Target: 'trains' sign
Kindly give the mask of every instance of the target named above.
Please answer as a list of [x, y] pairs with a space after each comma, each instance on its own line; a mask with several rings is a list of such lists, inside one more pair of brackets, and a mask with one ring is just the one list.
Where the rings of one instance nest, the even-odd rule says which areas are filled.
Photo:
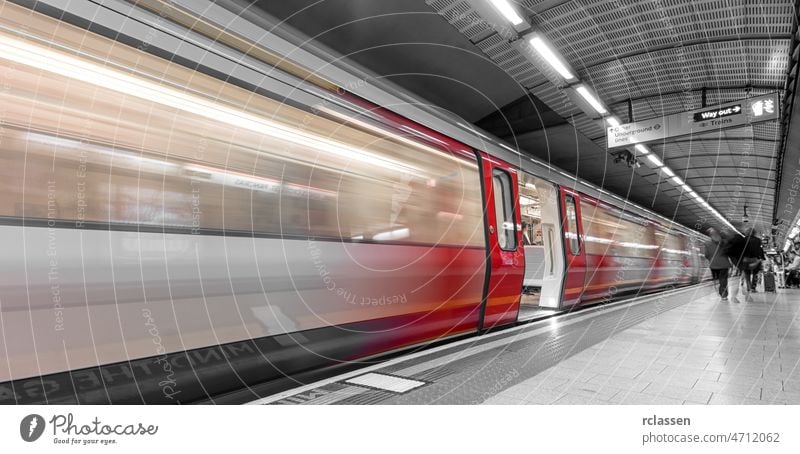
[[705, 133], [716, 130], [746, 125], [763, 121], [776, 120], [779, 114], [777, 93], [769, 94], [697, 110], [611, 127], [607, 128], [608, 148], [628, 146], [639, 143], [645, 143], [674, 137]]

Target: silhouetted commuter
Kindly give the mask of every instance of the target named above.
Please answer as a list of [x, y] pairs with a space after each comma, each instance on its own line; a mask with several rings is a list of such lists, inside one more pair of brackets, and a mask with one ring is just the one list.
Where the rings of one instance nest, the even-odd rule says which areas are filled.
[[731, 245], [729, 252], [729, 256], [732, 262], [742, 273], [742, 281], [744, 281], [748, 294], [755, 290], [755, 283], [757, 278], [757, 274], [761, 266], [761, 260], [765, 259], [765, 255], [761, 245], [761, 240], [757, 237], [755, 229], [751, 228], [747, 230], [746, 235], [735, 240]]
[[728, 277], [730, 265], [727, 252], [727, 245], [723, 240], [719, 232], [712, 228], [708, 228], [708, 234], [711, 240], [705, 244], [705, 256], [709, 261], [709, 266], [713, 279], [718, 283], [718, 293], [723, 301], [728, 301]]
[[791, 250], [789, 252], [789, 260], [787, 260], [787, 265], [785, 269], [786, 276], [785, 277], [786, 287], [794, 287], [800, 285], [800, 256], [795, 251]]

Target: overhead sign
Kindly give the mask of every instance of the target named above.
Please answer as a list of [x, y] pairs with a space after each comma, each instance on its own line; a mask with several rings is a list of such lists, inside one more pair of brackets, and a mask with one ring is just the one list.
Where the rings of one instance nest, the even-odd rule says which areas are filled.
[[699, 134], [727, 128], [742, 126], [754, 123], [778, 119], [778, 93], [773, 93], [747, 99], [705, 108], [637, 122], [607, 128], [608, 148], [621, 147], [661, 140], [667, 138]]
[[703, 111], [694, 113], [693, 120], [695, 122], [699, 122], [708, 121], [733, 115], [737, 115], [741, 113], [742, 109], [741, 104], [736, 104], [736, 105], [725, 107], [726, 108], [707, 110]]

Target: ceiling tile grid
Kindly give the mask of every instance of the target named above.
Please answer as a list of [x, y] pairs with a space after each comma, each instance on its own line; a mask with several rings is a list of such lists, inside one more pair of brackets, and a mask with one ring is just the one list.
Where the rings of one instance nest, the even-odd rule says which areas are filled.
[[[536, 30], [544, 34], [584, 81], [590, 84], [613, 112], [624, 122], [629, 121], [629, 107], [635, 121], [701, 108], [704, 98], [707, 106], [781, 90], [786, 80], [793, 8], [792, 0], [574, 0], [554, 3], [542, 0], [524, 0], [519, 3], [528, 13], [528, 19]], [[775, 121], [654, 144], [650, 147], [678, 172], [687, 174], [687, 184], [706, 187], [710, 203], [718, 208], [732, 190], [749, 199], [772, 203], [773, 193], [766, 194], [763, 188], [769, 188], [778, 147], [779, 125]], [[468, 38], [484, 36], [476, 45], [519, 83], [602, 149], [606, 149], [603, 124], [584, 114], [532, 64], [499, 36], [486, 36], [486, 29], [476, 29], [473, 9], [462, 0], [426, 0]], [[741, 168], [750, 164], [751, 179], [763, 183], [741, 188]], [[752, 207], [751, 216], [766, 216], [770, 207]], [[650, 179], [662, 180], [651, 169], [642, 168], [639, 172]], [[662, 191], [671, 191], [679, 194], [671, 184], [665, 184]]]
[[470, 40], [474, 40], [478, 37], [490, 32], [492, 28], [469, 4], [462, 0], [426, 0], [426, 3], [441, 15], [456, 29]]

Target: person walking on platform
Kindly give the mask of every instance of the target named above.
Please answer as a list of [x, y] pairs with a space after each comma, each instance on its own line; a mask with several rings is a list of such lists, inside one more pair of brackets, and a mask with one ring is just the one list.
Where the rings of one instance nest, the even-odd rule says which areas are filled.
[[757, 274], [761, 267], [761, 261], [765, 259], [765, 255], [759, 239], [754, 228], [749, 228], [745, 236], [737, 239], [731, 245], [729, 251], [729, 256], [732, 262], [741, 272], [741, 278], [739, 283], [739, 287], [744, 284], [746, 291], [746, 298], [749, 298], [751, 292], [755, 291], [755, 283], [757, 280]]
[[794, 250], [790, 250], [787, 262], [789, 263], [785, 268], [785, 286], [788, 287], [800, 286], [800, 255], [796, 252]]
[[723, 302], [728, 301], [728, 279], [730, 264], [727, 252], [727, 245], [719, 233], [713, 228], [709, 228], [707, 232], [711, 240], [705, 244], [705, 256], [708, 260], [713, 279], [718, 283], [718, 293]]

